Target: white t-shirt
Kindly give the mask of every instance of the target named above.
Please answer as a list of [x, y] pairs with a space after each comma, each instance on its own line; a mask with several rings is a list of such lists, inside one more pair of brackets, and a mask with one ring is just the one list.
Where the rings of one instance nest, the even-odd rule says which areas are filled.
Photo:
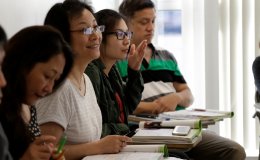
[[100, 139], [102, 130], [102, 117], [100, 109], [98, 105], [93, 87], [91, 82], [88, 76], [84, 74], [86, 88], [86, 92], [84, 96], [80, 95], [80, 94], [76, 88], [68, 78], [60, 88], [50, 95], [38, 101], [36, 105], [37, 111], [37, 115], [38, 121], [40, 125], [49, 122], [54, 122], [58, 124], [64, 128], [64, 132], [67, 136], [67, 143], [70, 144], [82, 143], [95, 141]]

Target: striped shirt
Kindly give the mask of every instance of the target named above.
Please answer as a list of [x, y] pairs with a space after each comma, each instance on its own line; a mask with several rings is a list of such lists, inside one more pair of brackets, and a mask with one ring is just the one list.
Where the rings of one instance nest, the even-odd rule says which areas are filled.
[[[144, 90], [142, 94], [142, 101], [150, 102], [158, 98], [159, 97], [172, 93], [176, 92], [176, 91], [173, 85], [173, 82], [183, 83], [187, 83], [186, 82], [180, 71], [176, 60], [174, 56], [169, 51], [165, 50], [156, 49], [152, 44], [147, 45], [152, 49], [152, 56], [149, 62], [149, 63], [144, 59], [142, 63], [141, 70], [142, 76], [144, 80]], [[117, 66], [119, 71], [124, 80], [126, 80], [127, 76], [127, 66], [128, 64], [126, 60], [125, 60], [117, 62]], [[175, 109], [178, 110], [179, 108]]]

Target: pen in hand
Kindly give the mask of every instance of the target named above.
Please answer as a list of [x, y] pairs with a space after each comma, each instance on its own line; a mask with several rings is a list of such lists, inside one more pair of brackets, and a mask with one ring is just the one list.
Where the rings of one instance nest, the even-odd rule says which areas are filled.
[[52, 156], [51, 155], [50, 160], [65, 160], [64, 154], [64, 150], [63, 149], [65, 144], [67, 140], [67, 137], [64, 135], [60, 140], [58, 144], [57, 149], [54, 150]]
[[135, 130], [131, 131], [126, 134], [125, 135], [125, 136], [130, 137], [131, 137], [136, 134], [136, 132], [138, 131]]
[[66, 142], [67, 138], [68, 137], [64, 135], [59, 142], [58, 148], [56, 154], [57, 152], [57, 154], [61, 152]]

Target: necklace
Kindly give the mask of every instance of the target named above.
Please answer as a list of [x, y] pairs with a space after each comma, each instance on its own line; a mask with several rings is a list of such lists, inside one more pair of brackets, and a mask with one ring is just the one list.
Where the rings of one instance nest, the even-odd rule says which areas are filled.
[[[71, 76], [73, 77], [73, 81], [75, 85], [79, 90], [80, 91], [82, 91], [82, 87], [83, 87], [85, 83], [84, 77], [83, 74], [81, 78], [78, 82], [77, 79], [76, 80], [75, 76]], [[82, 84], [83, 81], [83, 86]]]

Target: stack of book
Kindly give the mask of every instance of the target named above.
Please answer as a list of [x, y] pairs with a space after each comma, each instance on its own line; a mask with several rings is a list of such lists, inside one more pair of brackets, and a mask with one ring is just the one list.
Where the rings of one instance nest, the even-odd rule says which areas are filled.
[[[201, 141], [201, 129], [202, 129], [201, 125], [201, 121], [198, 119], [194, 119], [192, 120], [180, 120], [158, 121], [142, 121], [139, 123], [139, 127], [136, 131], [135, 135], [132, 137], [133, 143], [138, 144], [155, 144], [159, 143], [162, 144], [166, 144], [170, 149], [174, 148], [188, 149], [193, 147]], [[178, 127], [180, 126], [186, 126], [190, 127], [190, 128], [186, 134], [181, 134], [179, 135], [174, 133], [174, 128]]]
[[206, 126], [222, 120], [225, 118], [231, 118], [234, 116], [234, 112], [230, 111], [224, 111], [212, 110], [206, 109], [208, 110], [202, 109], [194, 109], [190, 110], [186, 109], [188, 110], [183, 110], [168, 112], [164, 112], [158, 115], [158, 119], [178, 119], [182, 120], [191, 119], [200, 119], [202, 123], [203, 126]]
[[151, 121], [162, 120], [160, 121], [167, 120], [181, 120], [196, 119], [200, 119], [202, 124], [203, 129], [208, 127], [208, 125], [213, 125], [217, 122], [222, 120], [226, 118], [232, 118], [234, 114], [234, 112], [230, 111], [225, 111], [198, 109], [188, 109], [186, 110], [181, 110], [177, 111], [165, 112], [162, 113], [157, 115], [153, 114], [145, 114], [133, 115], [129, 115], [128, 118], [129, 122], [133, 124], [139, 123], [141, 121]]

